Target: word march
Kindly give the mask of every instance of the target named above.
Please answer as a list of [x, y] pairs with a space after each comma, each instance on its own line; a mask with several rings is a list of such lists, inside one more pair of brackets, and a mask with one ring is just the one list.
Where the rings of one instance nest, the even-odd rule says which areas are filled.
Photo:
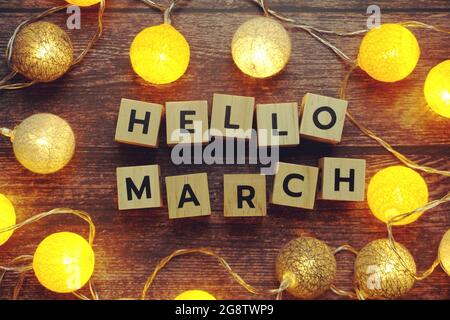
[[[365, 177], [365, 160], [325, 157], [320, 159], [317, 167], [279, 162], [278, 152], [279, 147], [299, 145], [301, 136], [310, 139], [328, 143], [338, 143], [341, 139], [347, 105], [346, 101], [308, 93], [303, 99], [299, 109], [298, 103], [256, 104], [257, 142], [258, 148], [273, 148], [276, 152], [273, 174], [274, 176], [270, 199], [272, 204], [313, 210], [316, 197], [323, 200], [364, 201]], [[165, 111], [167, 144], [172, 147], [172, 159], [175, 148], [189, 146], [207, 144], [212, 137], [229, 140], [251, 141], [253, 123], [255, 98], [220, 94], [214, 94], [211, 116], [211, 123], [209, 127], [208, 101], [167, 102], [165, 110], [162, 105], [126, 99], [122, 99], [118, 117], [115, 139], [117, 142], [155, 148], [159, 146], [159, 130], [162, 117]], [[117, 168], [118, 205], [120, 210], [163, 207], [160, 182], [160, 167], [156, 164], [151, 165]], [[211, 215], [210, 197], [207, 173], [198, 173], [165, 177], [168, 213], [170, 219]], [[224, 199], [224, 217], [237, 217], [265, 216], [267, 212], [266, 189], [266, 174], [227, 174], [223, 176]]]

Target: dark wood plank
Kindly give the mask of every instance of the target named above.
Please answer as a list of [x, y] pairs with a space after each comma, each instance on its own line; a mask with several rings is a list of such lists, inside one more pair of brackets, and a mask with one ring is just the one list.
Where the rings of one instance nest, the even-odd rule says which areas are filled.
[[[266, 219], [224, 219], [222, 212], [222, 174], [257, 172], [258, 166], [242, 165], [226, 166], [172, 165], [169, 150], [164, 144], [157, 150], [123, 146], [114, 143], [113, 138], [120, 98], [125, 97], [159, 103], [187, 99], [206, 99], [211, 102], [213, 92], [219, 92], [255, 96], [260, 103], [298, 101], [307, 91], [336, 96], [344, 71], [342, 64], [327, 50], [303, 32], [290, 29], [295, 51], [286, 70], [276, 78], [260, 81], [248, 79], [237, 70], [230, 57], [229, 46], [234, 30], [243, 22], [259, 12], [250, 1], [189, 1], [175, 12], [174, 24], [187, 37], [192, 49], [191, 65], [185, 76], [173, 85], [158, 88], [146, 85], [135, 76], [130, 67], [127, 50], [135, 34], [145, 27], [162, 21], [157, 14], [136, 1], [117, 0], [108, 2], [104, 35], [83, 63], [58, 81], [20, 91], [0, 93], [0, 125], [11, 127], [35, 112], [53, 112], [69, 120], [77, 136], [77, 151], [73, 160], [62, 172], [49, 176], [37, 176], [26, 171], [15, 161], [9, 142], [0, 141], [0, 192], [8, 195], [15, 204], [20, 221], [36, 213], [60, 206], [68, 206], [91, 212], [99, 231], [95, 244], [97, 261], [94, 279], [102, 298], [138, 297], [147, 276], [162, 257], [179, 248], [207, 246], [221, 253], [242, 276], [254, 285], [264, 288], [275, 288], [274, 261], [280, 246], [298, 235], [311, 235], [322, 239], [334, 247], [348, 242], [359, 249], [369, 241], [386, 236], [385, 227], [372, 216], [366, 203], [344, 203], [319, 201], [313, 212], [271, 206]], [[421, 62], [412, 76], [399, 84], [389, 85], [376, 83], [359, 71], [352, 78], [349, 93], [351, 112], [360, 120], [417, 161], [448, 170], [449, 146], [448, 120], [438, 117], [427, 108], [422, 94], [423, 82], [429, 69], [449, 56], [448, 36], [418, 29], [416, 33], [422, 48]], [[118, 212], [115, 179], [116, 166], [160, 163], [163, 176], [199, 172], [208, 172], [213, 213], [212, 218], [175, 221], [168, 221], [166, 209]], [[150, 296], [154, 298], [172, 298], [181, 291], [194, 288], [206, 289], [221, 299], [239, 298], [250, 299], [254, 298], [230, 280], [213, 261], [192, 255], [175, 261], [158, 278]], [[361, 134], [350, 123], [346, 123], [343, 142], [334, 147], [305, 141], [299, 147], [282, 150], [281, 160], [288, 162], [315, 165], [321, 156], [359, 157], [368, 160], [368, 180], [378, 169], [398, 163], [374, 142]], [[324, 27], [355, 30], [365, 26], [367, 1], [319, 1], [271, 0], [271, 6], [310, 23]], [[397, 239], [412, 251], [421, 270], [433, 261], [441, 236], [449, 227], [448, 206], [442, 206], [426, 215], [411, 226], [395, 229]], [[86, 234], [87, 226], [73, 217], [56, 217], [20, 230], [0, 250], [0, 262], [7, 261], [20, 254], [32, 254], [40, 240], [50, 233], [65, 230]], [[442, 25], [448, 24], [450, 5], [448, 1], [403, 1], [380, 1], [386, 11], [382, 21], [420, 20]], [[0, 49], [4, 48], [15, 26], [35, 12], [55, 5], [55, 0], [18, 1], [0, 3]], [[418, 299], [450, 299], [449, 278], [439, 268], [431, 277], [417, 284], [405, 298]], [[82, 48], [95, 28], [95, 8], [84, 9], [82, 30], [70, 32], [77, 48]], [[22, 299], [61, 299], [73, 296], [52, 294], [40, 286], [30, 273], [24, 284]], [[343, 254], [339, 259], [338, 286], [345, 288], [352, 287], [353, 256]], [[431, 199], [440, 197], [448, 191], [448, 179], [426, 174]], [[356, 57], [360, 37], [348, 38], [329, 38], [351, 56]], [[9, 274], [0, 288], [0, 298], [10, 298], [16, 278]], [[64, 24], [65, 15], [59, 14], [49, 20]], [[323, 298], [336, 299], [335, 295], [328, 293]]]

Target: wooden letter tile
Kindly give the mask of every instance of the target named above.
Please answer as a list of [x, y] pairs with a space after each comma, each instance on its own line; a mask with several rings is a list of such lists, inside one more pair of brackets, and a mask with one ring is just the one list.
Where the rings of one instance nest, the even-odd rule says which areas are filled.
[[322, 182], [319, 192], [319, 198], [326, 200], [355, 201], [364, 201], [365, 193], [365, 174], [366, 162], [362, 159], [326, 158], [320, 159], [319, 164], [321, 171]]
[[192, 217], [203, 216], [207, 216], [211, 214], [210, 199], [207, 174], [205, 173], [201, 173], [197, 174], [194, 174], [165, 177], [169, 217], [171, 219]]
[[277, 170], [274, 179], [271, 201], [274, 204], [292, 207], [310, 209], [314, 208], [319, 171], [319, 168], [308, 166], [279, 162], [277, 165]]
[[166, 128], [167, 144], [171, 146], [180, 143], [198, 143], [200, 144], [209, 142], [208, 127], [208, 105], [207, 101], [185, 101], [181, 102], [166, 102]]
[[158, 147], [158, 136], [163, 109], [162, 105], [127, 99], [122, 99], [118, 117], [115, 137], [115, 141], [123, 143], [148, 147]]
[[118, 195], [118, 202], [119, 210], [162, 207], [162, 200], [160, 186], [160, 169], [159, 165], [148, 165], [146, 166], [122, 167], [116, 168]]
[[229, 138], [246, 139], [251, 139], [251, 132], [253, 120], [255, 98], [220, 94], [214, 94], [211, 119], [211, 136], [217, 136]]
[[299, 129], [299, 116], [297, 103], [281, 103], [277, 104], [258, 104], [256, 108], [257, 118], [258, 140], [259, 147], [266, 147], [275, 145], [282, 146], [294, 146], [300, 144]]
[[224, 175], [224, 213], [225, 217], [241, 217], [262, 216], [266, 216], [266, 178], [264, 175], [256, 174], [232, 174], [228, 175]]
[[341, 140], [342, 134], [348, 102], [343, 100], [333, 98], [309, 93], [304, 96], [302, 103], [302, 109], [300, 131], [300, 135], [310, 139], [328, 143], [339, 143]]

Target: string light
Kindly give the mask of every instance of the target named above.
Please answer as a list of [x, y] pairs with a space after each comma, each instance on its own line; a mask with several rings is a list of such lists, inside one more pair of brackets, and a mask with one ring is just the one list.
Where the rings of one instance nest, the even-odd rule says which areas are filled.
[[75, 149], [75, 139], [74, 134], [69, 124], [63, 119], [55, 115], [47, 113], [43, 113], [30, 116], [20, 123], [13, 131], [5, 128], [0, 128], [0, 133], [11, 138], [14, 153], [18, 161], [26, 168], [34, 173], [45, 174], [53, 173], [63, 168], [72, 159]]
[[391, 249], [388, 239], [380, 239], [371, 242], [361, 249], [356, 258], [355, 265], [355, 282], [359, 297], [363, 299], [369, 298], [386, 298], [390, 299], [398, 297], [405, 294], [413, 287], [415, 280], [414, 275], [416, 271], [416, 265], [414, 259], [410, 253], [402, 244], [394, 243], [399, 256]]
[[445, 60], [447, 61], [442, 62], [430, 70], [427, 77], [425, 82], [424, 91], [425, 97], [429, 107], [435, 112], [443, 117], [450, 118], [450, 60]]
[[[0, 229], [7, 228], [16, 224], [16, 217], [15, 210], [12, 204], [7, 197], [2, 194], [0, 194]], [[0, 246], [7, 242], [10, 237], [12, 236], [13, 232], [13, 230], [2, 233], [0, 233]]]
[[252, 77], [259, 78], [266, 78], [274, 75], [278, 73], [285, 67], [289, 60], [291, 53], [291, 41], [289, 35], [284, 27], [277, 21], [268, 17], [256, 17], [244, 23], [238, 28], [233, 37], [231, 45], [231, 51], [233, 59], [238, 68], [244, 73]]
[[95, 261], [94, 253], [88, 242], [82, 237], [77, 234], [69, 232], [62, 232], [52, 234], [43, 240], [39, 245], [34, 255], [33, 262], [33, 270], [39, 282], [45, 287], [53, 292], [62, 293], [69, 293], [80, 289], [87, 283], [93, 274]]
[[450, 230], [448, 230], [444, 235], [440, 243], [439, 250], [439, 255], [438, 253], [440, 263], [443, 270], [450, 276]]
[[65, 74], [70, 67], [73, 61], [73, 49], [71, 41], [67, 33], [57, 25], [47, 22], [36, 22], [28, 25], [20, 30], [15, 39], [12, 55], [12, 64], [14, 69], [30, 80], [44, 82], [48, 82], [53, 81]]
[[174, 300], [216, 300], [216, 298], [208, 292], [200, 290], [190, 290], [182, 293], [177, 296]]
[[[317, 296], [330, 288], [336, 293], [340, 293], [332, 285], [336, 271], [336, 263], [332, 249], [318, 239], [302, 237], [287, 244], [281, 251], [277, 261], [277, 276], [280, 282], [279, 289], [265, 291], [256, 289], [248, 284], [238, 275], [232, 271], [227, 262], [210, 251], [203, 249], [186, 250], [179, 254], [200, 252], [216, 258], [235, 280], [250, 292], [256, 294], [263, 292], [280, 295], [285, 289], [300, 298], [308, 298]], [[416, 268], [414, 260], [408, 250], [400, 244], [393, 241], [392, 233], [389, 238], [371, 242], [358, 253], [355, 265], [355, 281], [358, 298], [395, 298], [408, 292], [414, 284]], [[55, 292], [72, 292], [80, 288], [90, 280], [94, 267], [94, 254], [92, 250], [92, 236], [89, 243], [76, 234], [66, 232], [50, 235], [40, 244], [33, 258], [33, 268], [39, 281], [46, 287]], [[395, 82], [407, 77], [414, 69], [420, 54], [420, 49], [413, 34], [403, 25], [392, 25], [388, 24], [368, 32], [361, 45], [358, 61], [358, 65], [375, 79], [387, 82]], [[376, 174], [369, 185], [368, 198], [370, 208], [379, 219], [388, 223], [391, 219], [408, 213], [404, 218], [393, 224], [406, 224], [415, 221], [420, 215], [425, 204], [428, 200], [428, 192], [426, 184], [416, 172], [405, 167], [390, 167]], [[303, 24], [302, 28], [329, 47], [348, 63], [349, 60], [346, 55], [315, 33], [329, 33]], [[447, 233], [442, 240], [439, 252], [439, 260], [443, 268], [448, 272], [448, 238]], [[213, 295], [197, 289], [181, 293], [176, 299], [180, 297], [204, 299]], [[266, 8], [262, 0], [254, 0], [263, 8], [267, 16], [272, 15], [284, 21], [296, 23]], [[0, 132], [11, 137], [13, 144], [17, 141], [18, 131], [22, 124], [13, 131], [1, 128]], [[161, 27], [172, 29], [168, 15], [176, 0], [165, 11], [165, 24], [143, 30]], [[166, 258], [155, 270], [154, 276], [178, 252]], [[267, 52], [263, 50], [264, 54], [257, 52], [253, 57], [265, 61]], [[189, 63], [189, 46], [183, 36], [179, 34], [186, 42], [188, 53], [186, 68], [174, 81], [183, 75]], [[238, 66], [243, 72], [255, 77], [267, 77], [256, 74], [252, 75], [239, 66], [233, 53], [233, 58]], [[282, 67], [276, 72], [267, 72], [268, 76], [275, 74], [282, 70], [289, 59], [289, 55]], [[143, 299], [154, 277], [151, 277], [143, 292]], [[442, 199], [431, 206], [427, 204], [427, 209], [449, 200]], [[1, 231], [4, 227], [0, 224], [0, 237], [13, 230]], [[88, 5], [89, 0], [67, 0], [68, 2], [75, 1]], [[432, 108], [425, 87], [425, 97]], [[435, 80], [429, 82], [434, 84], [445, 82]], [[0, 223], [2, 215], [2, 205], [0, 201]], [[15, 44], [20, 43], [20, 38], [18, 33]], [[26, 270], [25, 266], [12, 270]], [[38, 54], [47, 55], [46, 49]], [[272, 61], [264, 65], [273, 67]], [[160, 79], [166, 75], [159, 71]], [[256, 19], [268, 19], [277, 22], [267, 17]], [[419, 24], [410, 23], [411, 27]], [[399, 155], [399, 160], [406, 157]], [[0, 266], [0, 271], [7, 270]], [[437, 89], [431, 87], [430, 92]], [[13, 148], [17, 157], [16, 147]], [[413, 199], [413, 195], [420, 199]]]
[[186, 72], [190, 59], [190, 49], [188, 43], [182, 34], [169, 24], [165, 23], [160, 25], [147, 28], [141, 31], [133, 40], [130, 50], [130, 57], [133, 70], [142, 78], [146, 81], [152, 84], [166, 84], [171, 83], [177, 80]]
[[[423, 178], [418, 173], [411, 169], [403, 166], [392, 166], [381, 170], [374, 175], [370, 181], [367, 193], [367, 199], [369, 207], [373, 214], [380, 220], [387, 223], [393, 218], [412, 211], [425, 205], [428, 201], [428, 188]], [[422, 213], [418, 212], [400, 221], [395, 222], [394, 225], [405, 225], [416, 221]]]
[[[66, 73], [72, 67], [81, 62], [96, 42], [100, 37], [103, 31], [103, 16], [105, 8], [105, 0], [73, 0], [79, 1], [79, 5], [87, 5], [90, 3], [99, 3], [98, 20], [98, 26], [96, 32], [87, 45], [78, 56], [74, 58], [71, 40], [65, 31], [53, 23], [45, 22], [41, 20], [59, 11], [65, 11], [72, 4], [66, 4], [51, 8], [28, 19], [20, 23], [9, 40], [6, 50], [6, 55], [7, 63], [10, 69], [10, 73], [0, 79], [0, 90], [15, 90], [29, 87], [37, 83], [54, 81]], [[21, 74], [30, 81], [24, 82], [11, 83], [17, 74]]]
[[81, 7], [90, 6], [100, 3], [101, 0], [67, 0], [65, 1], [71, 4], [76, 5]]
[[336, 272], [336, 261], [332, 250], [323, 242], [315, 238], [309, 237], [301, 237], [291, 241], [282, 248], [277, 258], [276, 265], [276, 272], [278, 280], [282, 283], [285, 281], [289, 284], [287, 291], [296, 297], [303, 299], [310, 299], [321, 295], [330, 288], [335, 278]]
[[373, 78], [379, 81], [386, 82], [397, 82], [407, 77], [415, 68], [420, 56], [420, 47], [413, 33], [403, 26], [399, 24], [384, 24], [369, 31], [362, 40], [359, 51], [358, 60], [358, 65]]

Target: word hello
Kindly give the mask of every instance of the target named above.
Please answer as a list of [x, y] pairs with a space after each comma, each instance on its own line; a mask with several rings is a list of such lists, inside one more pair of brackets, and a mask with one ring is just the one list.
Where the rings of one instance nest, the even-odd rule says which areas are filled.
[[[263, 166], [260, 171], [265, 174], [273, 174], [275, 166], [279, 158], [279, 148], [300, 145], [300, 137], [328, 143], [338, 143], [341, 139], [348, 101], [307, 93], [304, 98], [300, 109], [297, 103], [257, 104], [255, 113], [255, 98], [220, 94], [214, 94], [211, 116], [211, 124], [209, 125], [208, 101], [195, 101], [167, 102], [165, 110], [167, 144], [172, 147], [171, 159], [174, 164], [224, 164], [224, 148], [227, 155], [226, 164], [232, 164], [231, 158], [238, 164], [245, 164], [246, 155], [249, 164], [254, 164], [258, 161]], [[159, 146], [159, 129], [164, 110], [162, 105], [126, 99], [122, 99], [117, 124], [115, 140], [123, 143], [155, 148]], [[257, 131], [253, 130], [253, 119], [256, 112]], [[234, 155], [235, 143], [238, 151]], [[190, 152], [193, 145], [194, 152]]]
[[[341, 138], [348, 101], [307, 93], [303, 99], [299, 109], [298, 103], [256, 104], [257, 131], [252, 130], [255, 107], [255, 98], [220, 94], [214, 94], [210, 124], [207, 101], [167, 102], [165, 110], [167, 144], [172, 147], [172, 161], [177, 164], [187, 163], [192, 145], [201, 146], [210, 142], [211, 138], [220, 139], [227, 141], [248, 141], [249, 145], [261, 150], [271, 149], [272, 153], [259, 154], [261, 162], [269, 166], [272, 170], [264, 173], [274, 174], [274, 178], [270, 202], [274, 204], [307, 209], [314, 209], [317, 189], [319, 200], [363, 201], [365, 184], [365, 160], [359, 159], [327, 158], [320, 159], [318, 167], [306, 166], [279, 162], [278, 147], [300, 145], [300, 136], [328, 143], [339, 143]], [[159, 143], [159, 129], [164, 110], [162, 105], [126, 99], [122, 99], [117, 123], [115, 140], [122, 143], [151, 147], [157, 147]], [[162, 200], [160, 182], [160, 169], [158, 165], [117, 168], [117, 178], [119, 210], [162, 207]], [[267, 211], [266, 204], [266, 176], [262, 174], [234, 174], [223, 176], [224, 196], [224, 213], [225, 217], [265, 216]], [[207, 216], [211, 214], [210, 199], [207, 173], [165, 177], [169, 218]], [[202, 158], [207, 164], [218, 163], [217, 154], [221, 154], [216, 146], [211, 154], [215, 152], [215, 160], [210, 162], [204, 153]], [[212, 143], [205, 148], [205, 153]]]

